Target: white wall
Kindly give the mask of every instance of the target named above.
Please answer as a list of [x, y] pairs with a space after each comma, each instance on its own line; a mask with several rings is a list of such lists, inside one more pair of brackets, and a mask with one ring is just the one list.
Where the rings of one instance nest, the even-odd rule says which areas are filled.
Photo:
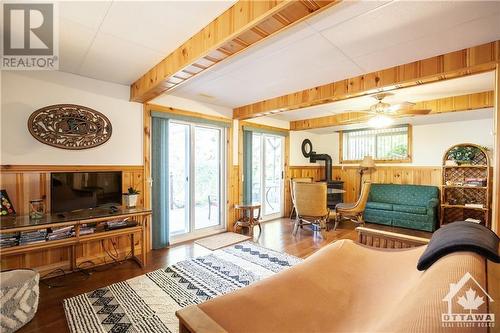
[[323, 165], [323, 162], [314, 163], [310, 163], [308, 158], [304, 157], [301, 151], [301, 147], [303, 139], [310, 139], [313, 146], [313, 150], [318, 153], [322, 153], [329, 154], [332, 158], [334, 164], [339, 164], [339, 144], [338, 133], [320, 134], [307, 131], [290, 131], [290, 166], [297, 166]]
[[[143, 117], [141, 104], [129, 102], [129, 87], [122, 85], [100, 81], [68, 73], [53, 71], [12, 71], [2, 73], [1, 84], [1, 153], [0, 160], [2, 165], [8, 164], [45, 165], [142, 165], [142, 136], [143, 128], [142, 121]], [[74, 151], [55, 148], [41, 143], [32, 137], [27, 128], [27, 121], [30, 115], [38, 109], [49, 105], [66, 103], [83, 105], [99, 111], [108, 117], [112, 125], [113, 130], [110, 140], [100, 146], [84, 150]]]
[[473, 143], [488, 147], [491, 151], [494, 145], [493, 126], [493, 119], [481, 119], [477, 120], [444, 123], [414, 126], [413, 129], [413, 165], [428, 166], [441, 165], [443, 155], [446, 149], [455, 144], [462, 143]]
[[[463, 143], [475, 143], [493, 149], [494, 140], [493, 133], [493, 118], [480, 119], [429, 124], [413, 125], [413, 156], [412, 163], [405, 165], [426, 166], [440, 166], [442, 163], [442, 158], [444, 151], [454, 144]], [[314, 151], [331, 155], [335, 166], [339, 164], [339, 133], [320, 134], [312, 132], [302, 131], [290, 131], [290, 166], [302, 166], [322, 164], [322, 162], [313, 164], [309, 163], [308, 159], [304, 158], [301, 152], [301, 144], [304, 138], [309, 138], [312, 142]]]

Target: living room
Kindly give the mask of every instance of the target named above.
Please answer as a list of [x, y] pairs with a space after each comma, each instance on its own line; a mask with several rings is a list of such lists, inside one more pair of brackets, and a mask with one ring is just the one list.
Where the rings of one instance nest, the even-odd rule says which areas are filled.
[[49, 3], [4, 3], [4, 46], [1, 75], [1, 149], [0, 190], [1, 324], [2, 332], [403, 332], [495, 332], [498, 328], [500, 267], [499, 263], [500, 205], [499, 95], [500, 83], [500, 1], [453, 2], [392, 1], [261, 1], [68, 1]]

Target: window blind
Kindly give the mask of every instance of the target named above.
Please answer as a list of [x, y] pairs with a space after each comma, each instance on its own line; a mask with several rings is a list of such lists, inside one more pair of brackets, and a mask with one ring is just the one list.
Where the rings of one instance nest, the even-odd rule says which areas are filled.
[[409, 125], [380, 129], [365, 129], [346, 131], [342, 132], [343, 138], [343, 161], [360, 161], [366, 156], [370, 156], [377, 160], [405, 160], [409, 158]]

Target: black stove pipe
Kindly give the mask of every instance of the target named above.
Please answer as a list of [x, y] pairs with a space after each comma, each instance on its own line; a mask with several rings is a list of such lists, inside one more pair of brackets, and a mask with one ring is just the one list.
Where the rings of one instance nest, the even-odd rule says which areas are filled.
[[332, 159], [330, 155], [326, 154], [317, 154], [313, 152], [309, 157], [311, 163], [314, 163], [318, 161], [324, 161], [325, 163], [325, 171], [326, 181], [327, 183], [332, 182]]

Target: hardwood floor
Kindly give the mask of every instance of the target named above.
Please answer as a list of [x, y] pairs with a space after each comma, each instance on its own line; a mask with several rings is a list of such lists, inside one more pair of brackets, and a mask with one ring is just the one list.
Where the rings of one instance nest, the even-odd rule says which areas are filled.
[[[33, 332], [69, 332], [66, 321], [62, 303], [64, 299], [97, 289], [111, 284], [138, 276], [157, 269], [162, 268], [182, 260], [207, 254], [211, 251], [190, 241], [185, 243], [174, 245], [166, 249], [151, 251], [148, 257], [148, 265], [142, 269], [134, 262], [130, 260], [121, 263], [98, 267], [89, 276], [82, 273], [74, 273], [56, 278], [45, 280], [48, 284], [61, 286], [49, 288], [44, 282], [40, 282], [40, 300], [37, 314], [34, 319], [18, 332], [22, 333]], [[354, 224], [350, 223], [341, 224], [337, 230], [327, 232], [327, 239], [322, 239], [319, 233], [314, 233], [308, 228], [301, 229], [294, 238], [291, 234], [293, 224], [291, 220], [285, 218], [262, 223], [263, 230], [260, 236], [256, 227], [253, 240], [264, 247], [291, 254], [303, 258], [307, 257], [322, 247], [338, 239], [357, 239], [357, 233], [354, 229]]]

